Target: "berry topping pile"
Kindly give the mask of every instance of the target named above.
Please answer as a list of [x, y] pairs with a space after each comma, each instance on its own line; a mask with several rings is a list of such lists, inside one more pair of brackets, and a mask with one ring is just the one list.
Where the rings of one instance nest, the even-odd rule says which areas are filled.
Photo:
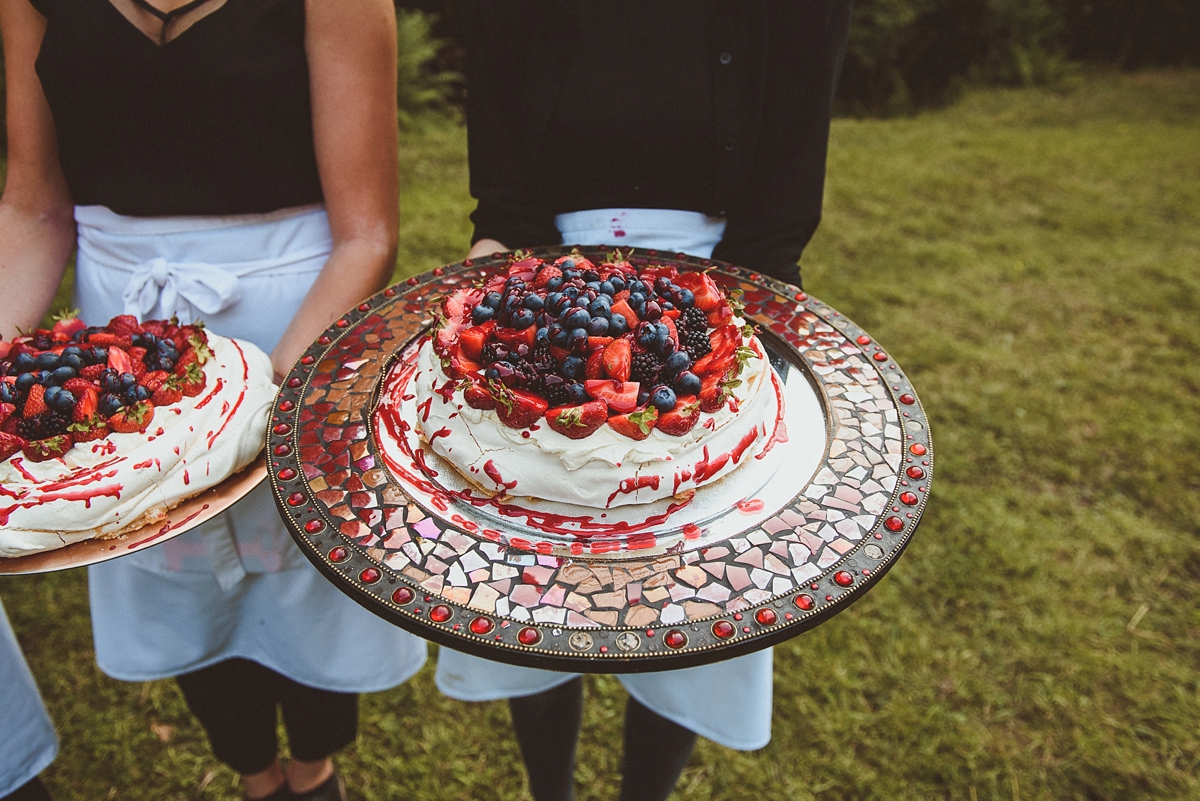
[[617, 251], [599, 266], [576, 252], [551, 262], [516, 254], [507, 271], [477, 287], [459, 290], [445, 299], [433, 344], [444, 370], [472, 408], [494, 409], [505, 426], [527, 428], [545, 416], [547, 426], [573, 439], [587, 437], [606, 424], [619, 434], [635, 440], [645, 439], [653, 429], [679, 437], [694, 428], [701, 412], [715, 412], [727, 403], [745, 361], [756, 354], [743, 341], [751, 332], [734, 316], [739, 304], [725, 296], [707, 275], [664, 266], [634, 267]]
[[198, 396], [207, 384], [201, 365], [211, 358], [202, 324], [178, 326], [174, 321], [138, 321], [130, 315], [120, 315], [103, 327], [89, 327], [72, 315], [57, 321], [51, 330], [40, 329], [0, 346], [0, 461], [20, 451], [33, 462], [62, 457], [74, 444], [102, 439], [110, 433], [145, 432], [154, 417], [154, 408], [178, 403], [184, 396]]

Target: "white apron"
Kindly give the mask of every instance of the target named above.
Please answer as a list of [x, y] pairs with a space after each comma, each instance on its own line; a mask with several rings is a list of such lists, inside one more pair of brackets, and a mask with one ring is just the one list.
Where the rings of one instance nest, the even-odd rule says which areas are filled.
[[9, 795], [33, 779], [55, 759], [58, 751], [58, 743], [52, 723], [46, 711], [34, 679], [23, 657], [2, 605], [0, 603], [0, 798]]
[[[618, 675], [619, 680], [632, 697], [655, 713], [723, 746], [739, 750], [757, 750], [770, 741], [772, 705], [773, 649], [766, 650], [711, 665], [661, 672]], [[608, 245], [656, 249], [670, 253], [681, 252], [708, 259], [723, 235], [726, 220], [688, 211], [647, 209], [600, 209], [557, 215], [556, 223], [565, 244]], [[534, 695], [564, 683], [579, 675], [503, 664], [444, 648], [439, 650], [436, 681], [441, 692], [460, 701], [480, 701]]]
[[[250, 659], [308, 686], [344, 692], [374, 692], [398, 685], [420, 670], [428, 652], [424, 641], [389, 624], [354, 603], [319, 574], [291, 541], [265, 482], [225, 514], [159, 546], [89, 568], [89, 588], [97, 663], [107, 675], [132, 682], [170, 677], [235, 657]], [[178, 316], [182, 323], [201, 318], [214, 333], [248, 340], [270, 353], [326, 261], [332, 245], [327, 216], [321, 205], [266, 214], [219, 217], [131, 218], [98, 206], [76, 207], [78, 242], [74, 299], [84, 320], [96, 325], [124, 312], [149, 320]]]

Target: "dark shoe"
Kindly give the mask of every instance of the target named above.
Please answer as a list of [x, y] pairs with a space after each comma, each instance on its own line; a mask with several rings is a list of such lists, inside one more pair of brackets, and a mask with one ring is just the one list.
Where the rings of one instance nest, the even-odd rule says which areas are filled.
[[286, 780], [277, 790], [266, 796], [253, 800], [256, 801], [292, 801], [296, 797], [290, 792]]
[[339, 775], [335, 772], [323, 783], [317, 787], [307, 792], [298, 794], [294, 793], [288, 797], [297, 801], [347, 801], [344, 782]]

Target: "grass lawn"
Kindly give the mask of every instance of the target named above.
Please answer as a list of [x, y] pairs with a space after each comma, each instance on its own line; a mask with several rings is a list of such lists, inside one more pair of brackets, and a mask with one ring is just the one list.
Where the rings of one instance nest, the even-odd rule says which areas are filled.
[[[680, 784], [679, 799], [1184, 799], [1200, 797], [1200, 610], [1197, 587], [1200, 576], [1200, 366], [1200, 71], [1092, 78], [1068, 93], [1021, 91], [976, 93], [952, 108], [909, 119], [834, 122], [825, 219], [804, 260], [805, 288], [861, 323], [904, 364], [931, 416], [939, 469], [927, 517], [912, 547], [881, 585], [844, 615], [776, 649], [774, 741], [748, 755], [701, 742]], [[45, 778], [59, 799], [238, 799], [233, 774], [215, 763], [172, 682], [125, 684], [103, 677], [93, 663], [84, 573], [0, 580], [0, 591], [58, 727], [63, 751]], [[354, 799], [528, 799], [503, 703], [465, 705], [442, 698], [432, 683], [432, 661], [416, 679], [396, 690], [363, 698], [360, 741], [339, 759]], [[469, 235], [464, 133], [436, 124], [405, 140], [400, 277], [462, 257]], [[582, 800], [615, 799], [624, 695], [614, 678], [591, 677], [578, 774]]]

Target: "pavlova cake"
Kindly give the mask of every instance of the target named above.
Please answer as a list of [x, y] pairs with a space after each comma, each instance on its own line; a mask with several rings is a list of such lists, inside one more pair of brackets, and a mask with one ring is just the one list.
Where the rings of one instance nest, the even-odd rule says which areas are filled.
[[[551, 262], [517, 257], [505, 272], [476, 287], [460, 289], [444, 300], [436, 330], [417, 353], [415, 369], [397, 364], [384, 383], [377, 412], [377, 431], [397, 430], [402, 403], [416, 396], [416, 428], [422, 442], [483, 492], [604, 508], [685, 497], [699, 487], [715, 483], [765, 450], [782, 414], [780, 390], [760, 342], [741, 318], [736, 298], [727, 298], [707, 275], [663, 266], [636, 268], [617, 254], [598, 266], [577, 252]], [[380, 436], [384, 456], [393, 464], [403, 459], [397, 443]]]
[[263, 446], [265, 419], [275, 392], [269, 358], [253, 344], [217, 336], [199, 326], [159, 321], [139, 322], [131, 316], [119, 316], [100, 329], [72, 318], [2, 345], [0, 356], [0, 556], [12, 557], [60, 547], [83, 539], [112, 537], [164, 518], [171, 507], [219, 483], [251, 462]]

